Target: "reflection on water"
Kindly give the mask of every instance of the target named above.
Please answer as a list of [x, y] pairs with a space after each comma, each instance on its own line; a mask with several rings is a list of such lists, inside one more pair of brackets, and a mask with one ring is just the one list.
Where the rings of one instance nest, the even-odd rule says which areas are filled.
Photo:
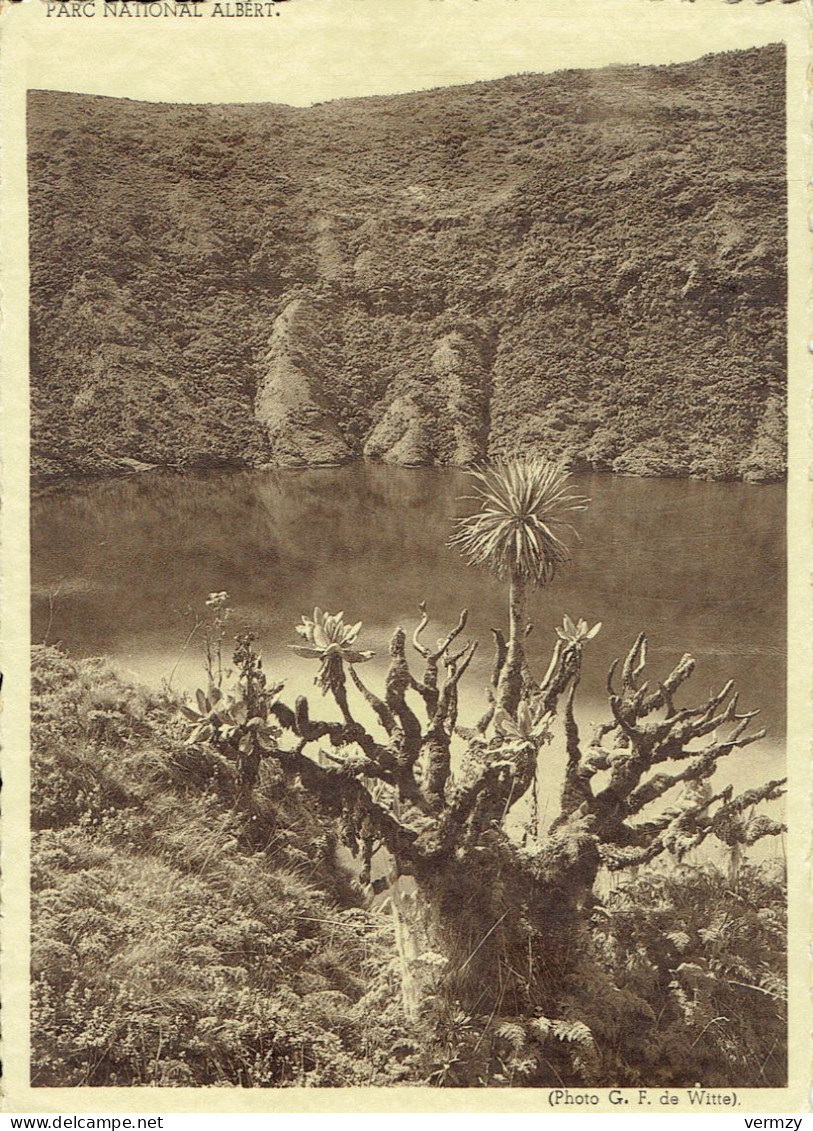
[[[110, 653], [121, 667], [154, 684], [173, 669], [191, 625], [182, 612], [214, 590], [228, 589], [237, 612], [236, 627], [248, 621], [259, 630], [268, 669], [285, 677], [294, 691], [312, 691], [313, 665], [287, 651], [296, 622], [316, 604], [364, 622], [360, 645], [383, 653], [394, 625], [416, 623], [418, 601], [427, 599], [432, 620], [427, 639], [455, 622], [462, 606], [470, 608], [468, 634], [482, 641], [464, 701], [464, 717], [479, 714], [490, 662], [490, 628], [505, 623], [505, 588], [485, 573], [469, 568], [445, 545], [452, 517], [465, 511], [466, 475], [460, 472], [356, 465], [344, 468], [291, 472], [239, 472], [176, 476], [152, 474], [84, 486], [32, 502], [33, 639], [42, 640], [51, 616], [50, 641], [60, 640], [76, 654]], [[662, 678], [685, 650], [697, 656], [693, 700], [733, 676], [745, 708], [760, 707], [772, 743], [742, 753], [750, 764], [767, 758], [776, 777], [785, 722], [785, 572], [784, 487], [576, 475], [575, 479], [593, 503], [577, 521], [582, 538], [565, 573], [530, 600], [536, 627], [527, 644], [533, 668], [540, 672], [563, 614], [605, 622], [601, 634], [589, 646], [580, 694], [582, 718], [604, 717], [603, 686], [608, 665], [643, 629], [649, 634], [652, 675]], [[179, 665], [176, 682], [195, 683], [199, 662], [192, 648]], [[373, 681], [384, 661], [368, 664]]]

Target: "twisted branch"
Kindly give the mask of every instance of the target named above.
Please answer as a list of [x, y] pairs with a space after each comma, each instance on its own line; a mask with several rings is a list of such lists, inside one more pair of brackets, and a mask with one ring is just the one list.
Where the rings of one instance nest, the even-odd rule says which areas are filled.
[[[582, 642], [557, 640], [543, 681], [537, 685], [525, 677], [525, 697], [539, 709], [556, 713], [561, 696], [566, 694], [563, 713], [565, 774], [558, 815], [530, 855], [515, 854], [539, 878], [555, 872], [565, 886], [593, 883], [599, 856], [612, 871], [648, 862], [667, 850], [681, 855], [713, 834], [725, 842], [748, 844], [785, 828], [765, 815], [745, 817], [748, 808], [783, 795], [784, 781], [773, 781], [733, 798], [731, 787], [713, 794], [707, 785], [720, 759], [763, 738], [765, 730], [748, 731], [757, 711], [739, 712], [737, 692], [730, 681], [696, 706], [675, 707], [675, 694], [695, 670], [694, 658], [685, 654], [662, 682], [646, 681], [647, 640], [641, 633], [624, 659], [613, 662], [606, 678], [611, 719], [599, 725], [584, 751], [574, 710], [583, 652]], [[459, 686], [477, 651], [476, 641], [451, 650], [466, 625], [466, 612], [433, 652], [421, 642], [429, 618], [423, 601], [421, 619], [412, 636], [412, 645], [427, 664], [423, 681], [415, 680], [405, 656], [405, 632], [399, 628], [392, 637], [383, 698], [368, 688], [350, 664], [350, 679], [384, 730], [387, 740], [376, 741], [342, 703], [343, 680], [334, 672], [342, 723], [311, 719], [306, 698], [297, 699], [294, 711], [276, 702], [270, 712], [301, 740], [293, 751], [269, 751], [333, 812], [342, 812], [352, 828], [366, 869], [376, 844], [385, 845], [397, 858], [400, 871], [421, 874], [458, 863], [496, 836], [505, 841], [504, 816], [531, 785], [539, 741], [517, 732], [520, 720], [486, 741], [484, 736], [494, 711], [494, 691], [507, 658], [505, 640], [496, 630], [491, 708], [468, 737], [470, 757], [453, 781], [451, 743], [456, 730]], [[674, 807], [648, 820], [633, 820], [678, 786], [700, 786]], [[392, 811], [372, 798], [368, 786], [380, 780], [407, 804]], [[326, 765], [319, 765], [304, 753], [307, 744], [326, 738], [330, 744]], [[427, 715], [424, 727], [406, 699], [410, 692], [419, 695]], [[667, 762], [685, 762], [681, 768], [646, 776], [654, 767]], [[594, 795], [593, 777], [609, 770], [609, 781]], [[614, 749], [601, 745], [609, 734], [615, 734]], [[439, 664], [445, 665], [445, 677], [440, 687]]]

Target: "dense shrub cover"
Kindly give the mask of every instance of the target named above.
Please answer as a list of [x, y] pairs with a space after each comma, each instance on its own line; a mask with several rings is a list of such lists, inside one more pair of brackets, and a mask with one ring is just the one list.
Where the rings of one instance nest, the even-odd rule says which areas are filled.
[[573, 1012], [589, 1026], [599, 1054], [601, 1076], [629, 1085], [704, 1086], [782, 1087], [786, 1084], [787, 1006], [785, 969], [786, 929], [784, 865], [776, 861], [747, 867], [734, 881], [712, 864], [678, 865], [625, 879], [594, 909], [590, 941], [572, 998]]
[[29, 107], [33, 470], [40, 476], [106, 472], [143, 462], [165, 466], [337, 462], [365, 455], [398, 463], [457, 463], [536, 449], [586, 467], [629, 474], [776, 479], [785, 468], [785, 261], [784, 50], [774, 45], [678, 65], [524, 75], [449, 89], [296, 108], [274, 105], [170, 106], [51, 92], [31, 92]]
[[330, 1086], [396, 1082], [409, 1075], [410, 1045], [400, 1034], [399, 999], [390, 968], [391, 929], [388, 918], [365, 911], [347, 874], [335, 864], [336, 834], [267, 766], [248, 810], [237, 806], [234, 769], [216, 755], [182, 745], [166, 705], [116, 680], [101, 661], [74, 662], [54, 648], [37, 648], [33, 654], [33, 796], [32, 1083], [39, 1086], [150, 1085]]

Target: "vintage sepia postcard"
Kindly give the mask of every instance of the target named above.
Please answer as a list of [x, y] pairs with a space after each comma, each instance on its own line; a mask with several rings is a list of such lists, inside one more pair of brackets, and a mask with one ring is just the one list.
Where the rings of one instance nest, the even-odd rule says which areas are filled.
[[805, 210], [808, 17], [803, 3], [636, 0], [25, 0], [0, 9], [0, 337], [2, 376], [3, 1109], [15, 1113], [398, 1111], [797, 1113], [809, 1111], [810, 560], [806, 362], [809, 250]]

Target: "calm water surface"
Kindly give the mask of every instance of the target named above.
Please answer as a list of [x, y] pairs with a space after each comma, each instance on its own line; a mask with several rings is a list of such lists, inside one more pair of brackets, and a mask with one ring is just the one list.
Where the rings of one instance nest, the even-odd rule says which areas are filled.
[[[293, 655], [285, 646], [297, 640], [293, 626], [316, 605], [364, 624], [359, 645], [386, 655], [387, 639], [398, 623], [409, 629], [418, 620], [418, 601], [427, 599], [432, 622], [426, 636], [431, 643], [468, 606], [468, 635], [482, 642], [467, 683], [462, 722], [480, 714], [491, 658], [489, 627], [505, 625], [506, 589], [486, 573], [469, 568], [445, 544], [453, 517], [466, 511], [467, 476], [460, 472], [358, 465], [345, 468], [291, 472], [241, 472], [175, 476], [152, 474], [84, 486], [32, 502], [33, 640], [62, 641], [75, 655], [108, 654], [120, 669], [154, 685], [173, 671], [176, 687], [201, 683], [197, 645], [181, 653], [192, 622], [183, 613], [215, 590], [228, 590], [236, 610], [235, 631], [248, 622], [259, 631], [268, 670], [287, 679], [291, 693], [313, 693], [314, 664]], [[693, 702], [731, 677], [738, 683], [743, 708], [759, 708], [770, 739], [739, 754], [730, 776], [753, 783], [762, 771], [782, 774], [785, 723], [785, 487], [581, 475], [574, 480], [593, 502], [578, 521], [582, 542], [573, 546], [573, 563], [549, 587], [532, 595], [530, 613], [536, 627], [527, 644], [533, 669], [541, 675], [563, 614], [604, 622], [603, 630], [587, 648], [580, 697], [581, 721], [606, 717], [602, 689], [608, 665], [645, 629], [650, 640], [650, 676], [661, 679], [686, 650], [695, 655], [698, 670], [689, 685]], [[385, 666], [379, 656], [365, 668], [372, 683]]]

